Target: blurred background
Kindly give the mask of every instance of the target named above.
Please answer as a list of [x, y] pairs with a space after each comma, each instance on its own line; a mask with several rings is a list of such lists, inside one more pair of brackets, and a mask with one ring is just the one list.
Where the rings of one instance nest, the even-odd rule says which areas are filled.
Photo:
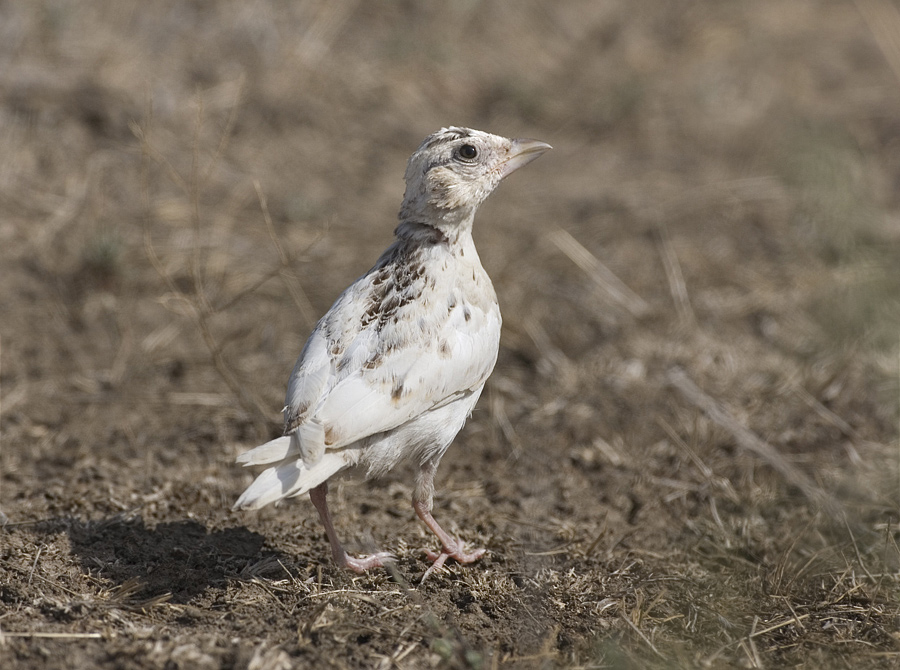
[[[392, 240], [406, 160], [426, 135], [448, 124], [546, 141], [555, 149], [505, 182], [480, 210], [474, 235], [505, 314], [500, 362], [473, 417], [439, 472], [439, 517], [499, 555], [486, 569], [534, 580], [530, 635], [521, 638], [522, 584], [480, 592], [477, 599], [504, 603], [486, 624], [461, 608], [444, 613], [439, 585], [426, 597], [441, 620], [459, 617], [446, 659], [463, 666], [471, 648], [500, 663], [541, 650], [554, 663], [610, 659], [604, 635], [624, 635], [652, 658], [710, 658], [721, 642], [730, 661], [800, 663], [848, 655], [862, 635], [856, 610], [830, 627], [786, 625], [763, 637], [746, 632], [789, 615], [785, 600], [815, 622], [827, 600], [807, 561], [823, 560], [820, 576], [881, 560], [880, 574], [896, 574], [900, 325], [900, 10], [890, 0], [507, 2], [205, 1], [0, 2], [0, 507], [13, 523], [68, 519], [39, 537], [10, 526], [6, 569], [14, 625], [42, 621], [11, 563], [30, 565], [41, 545], [48, 575], [70, 574], [89, 597], [99, 597], [80, 576], [95, 569], [105, 588], [139, 577], [145, 594], [193, 604], [211, 639], [229, 639], [201, 598], [236, 598], [235, 567], [191, 566], [205, 591], [155, 580], [150, 565], [184, 563], [172, 551], [112, 560], [116, 542], [184, 543], [184, 536], [143, 530], [192, 518], [210, 532], [247, 526], [301, 576], [326, 568], [326, 551], [304, 503], [242, 516], [227, 510], [251, 476], [232, 465], [235, 454], [278, 433], [286, 376], [315, 322]], [[340, 529], [354, 547], [396, 549], [414, 574], [420, 532], [406, 506], [411, 470], [383, 482], [338, 490]], [[867, 595], [867, 649], [896, 653], [896, 616], [877, 589]], [[813, 488], [844, 506], [855, 539], [826, 530]], [[99, 549], [70, 530], [125, 517], [120, 535]], [[299, 655], [294, 627], [255, 633]], [[400, 629], [427, 636], [403, 620], [372, 643], [389, 656]], [[783, 460], [759, 457], [735, 425], [772, 447]], [[25, 666], [44, 658], [24, 643], [5, 651]], [[675, 586], [648, 586], [656, 574], [678, 575]], [[423, 645], [407, 661], [423, 664], [436, 653]], [[688, 639], [700, 646], [674, 651], [662, 642]], [[727, 608], [691, 600], [714, 591]], [[634, 558], [640, 579], [615, 571]], [[363, 667], [372, 658], [359, 651], [345, 667]], [[727, 590], [721, 574], [740, 576], [741, 588]], [[302, 653], [337, 653], [322, 640]], [[96, 663], [99, 651], [79, 646], [85, 663]], [[153, 626], [179, 616], [160, 608]], [[711, 401], [732, 421], [716, 420]]]

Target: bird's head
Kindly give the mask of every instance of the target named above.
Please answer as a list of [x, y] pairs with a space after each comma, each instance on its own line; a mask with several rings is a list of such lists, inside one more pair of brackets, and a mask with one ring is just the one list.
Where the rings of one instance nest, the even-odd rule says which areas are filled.
[[470, 225], [477, 208], [507, 175], [535, 159], [552, 147], [548, 144], [534, 140], [522, 139], [509, 139], [484, 132], [460, 127], [450, 127], [442, 129], [426, 138], [409, 160], [405, 176], [406, 189], [400, 215], [401, 221], [424, 223], [452, 235], [454, 228]]

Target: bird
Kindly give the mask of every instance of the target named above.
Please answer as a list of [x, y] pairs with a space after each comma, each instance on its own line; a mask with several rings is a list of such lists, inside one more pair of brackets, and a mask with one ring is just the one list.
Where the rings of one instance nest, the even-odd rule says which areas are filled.
[[406, 186], [393, 242], [367, 273], [348, 287], [316, 325], [290, 374], [283, 413], [285, 434], [238, 456], [237, 461], [245, 466], [267, 466], [234, 503], [235, 510], [257, 509], [274, 502], [308, 493], [321, 519], [335, 565], [360, 574], [397, 560], [389, 551], [363, 556], [349, 556], [337, 535], [327, 502], [328, 480], [346, 468], [365, 468], [367, 478], [382, 476], [407, 458], [418, 466], [412, 497], [413, 511], [440, 542], [440, 551], [424, 550], [432, 564], [424, 576], [442, 568], [449, 558], [463, 565], [479, 560], [487, 549], [468, 550], [462, 541], [446, 532], [433, 517], [434, 474], [442, 457], [470, 415], [497, 361], [502, 319], [496, 293], [476, 251], [472, 233], [476, 210], [504, 178], [549, 150], [551, 145], [532, 139], [511, 139], [468, 128], [449, 126], [427, 136], [410, 158], [405, 173]]

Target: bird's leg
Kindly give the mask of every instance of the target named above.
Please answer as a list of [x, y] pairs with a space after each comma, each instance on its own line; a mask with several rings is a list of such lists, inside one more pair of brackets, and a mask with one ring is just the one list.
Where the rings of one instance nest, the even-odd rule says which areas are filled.
[[431, 460], [422, 465], [418, 476], [413, 496], [413, 507], [417, 515], [437, 537], [442, 545], [440, 553], [425, 550], [426, 555], [434, 563], [426, 572], [422, 579], [423, 582], [427, 576], [436, 570], [440, 569], [448, 558], [452, 558], [462, 564], [472, 563], [480, 558], [486, 553], [486, 549], [482, 548], [470, 552], [466, 552], [463, 544], [458, 538], [454, 538], [442, 529], [431, 513], [433, 505], [434, 477], [437, 466], [437, 460]]
[[382, 552], [357, 558], [349, 556], [344, 549], [335, 531], [326, 499], [328, 488], [326, 481], [309, 491], [310, 498], [319, 514], [331, 547], [332, 556], [335, 563], [340, 567], [348, 569], [358, 573], [362, 573], [369, 569], [377, 567], [384, 567], [385, 562], [394, 560], [394, 556], [387, 552]]

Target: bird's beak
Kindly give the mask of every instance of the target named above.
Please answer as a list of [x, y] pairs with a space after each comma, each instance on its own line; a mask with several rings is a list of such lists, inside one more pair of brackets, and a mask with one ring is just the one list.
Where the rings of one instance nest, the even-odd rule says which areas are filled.
[[546, 143], [530, 139], [513, 139], [511, 147], [507, 158], [501, 165], [501, 180], [516, 170], [526, 165], [537, 158], [552, 147]]

